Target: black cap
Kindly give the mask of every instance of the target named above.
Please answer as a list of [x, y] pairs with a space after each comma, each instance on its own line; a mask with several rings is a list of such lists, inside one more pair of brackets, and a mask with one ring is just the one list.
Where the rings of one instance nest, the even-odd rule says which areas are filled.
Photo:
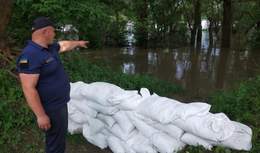
[[36, 18], [33, 22], [32, 27], [32, 32], [33, 32], [39, 29], [49, 26], [55, 27], [53, 22], [47, 17], [40, 17]]

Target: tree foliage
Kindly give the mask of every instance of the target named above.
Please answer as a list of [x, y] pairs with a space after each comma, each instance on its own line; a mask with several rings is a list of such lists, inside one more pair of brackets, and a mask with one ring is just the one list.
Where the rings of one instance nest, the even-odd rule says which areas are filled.
[[[41, 16], [48, 16], [52, 18], [55, 22], [59, 26], [67, 24], [72, 24], [79, 30], [80, 38], [90, 40], [92, 46], [101, 46], [105, 45], [108, 39], [112, 39], [117, 40], [119, 31], [114, 30], [116, 25], [118, 29], [122, 29], [127, 18], [122, 18], [122, 14], [121, 14], [124, 10], [126, 2], [121, 0], [110, 0], [111, 2], [106, 1], [102, 0], [79, 0], [75, 1], [69, 0], [41, 0], [37, 1], [33, 0], [17, 0], [15, 3], [15, 7], [12, 18], [11, 23], [9, 27], [9, 32], [13, 38], [17, 41], [22, 42], [30, 37], [30, 31], [31, 23], [36, 17]], [[117, 45], [118, 41], [113, 43]]]
[[[209, 26], [210, 42], [212, 43], [213, 34], [220, 41], [221, 30], [224, 25], [222, 24], [223, 16], [223, 4], [224, 0], [140, 0], [78, 0], [74, 1], [70, 0], [16, 0], [13, 5], [11, 22], [8, 28], [8, 34], [15, 42], [24, 43], [25, 40], [30, 38], [31, 21], [38, 16], [50, 16], [60, 26], [66, 24], [73, 24], [79, 31], [80, 38], [90, 40], [92, 46], [100, 47], [106, 45], [122, 45], [124, 39], [125, 25], [128, 20], [134, 21], [135, 27], [135, 35], [139, 46], [145, 46], [148, 44], [158, 44], [171, 46], [182, 45], [188, 45], [195, 35], [200, 35], [199, 18], [209, 20]], [[233, 10], [228, 14], [232, 13], [232, 18], [229, 23], [232, 28], [232, 36], [239, 35], [245, 42], [249, 41], [256, 45], [259, 39], [260, 11], [260, 1], [256, 0], [252, 0], [248, 1], [242, 0], [237, 1], [231, 0]]]

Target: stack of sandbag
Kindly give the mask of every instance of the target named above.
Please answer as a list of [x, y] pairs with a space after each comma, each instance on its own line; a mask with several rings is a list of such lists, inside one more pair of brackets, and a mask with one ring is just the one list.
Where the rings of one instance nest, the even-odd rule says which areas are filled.
[[196, 146], [200, 145], [210, 150], [214, 146], [219, 145], [240, 150], [251, 150], [251, 144], [252, 130], [247, 126], [237, 122], [231, 121], [224, 113], [213, 114], [209, 112], [210, 108], [209, 104], [197, 102], [193, 103], [185, 104], [175, 100], [159, 96], [155, 94], [151, 95], [148, 89], [142, 88], [139, 92], [135, 91], [125, 90], [112, 84], [103, 82], [96, 82], [88, 84], [81, 82], [71, 83], [71, 99], [68, 104], [69, 118], [69, 122], [68, 129], [71, 134], [80, 133], [91, 143], [103, 149], [109, 147], [115, 153], [170, 153], [177, 152], [185, 147], [186, 144]]

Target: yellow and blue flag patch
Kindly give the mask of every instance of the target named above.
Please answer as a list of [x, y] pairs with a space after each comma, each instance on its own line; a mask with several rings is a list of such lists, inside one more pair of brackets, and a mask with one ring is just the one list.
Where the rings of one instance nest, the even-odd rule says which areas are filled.
[[26, 58], [21, 58], [19, 62], [20, 67], [23, 68], [28, 68], [29, 66], [29, 60]]

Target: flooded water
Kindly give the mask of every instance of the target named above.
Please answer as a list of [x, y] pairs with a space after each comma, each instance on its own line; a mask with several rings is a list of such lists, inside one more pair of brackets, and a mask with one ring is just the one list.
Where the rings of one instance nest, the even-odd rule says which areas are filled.
[[207, 49], [202, 49], [198, 51], [190, 48], [168, 49], [142, 49], [131, 47], [127, 48], [107, 48], [105, 49], [92, 51], [90, 50], [83, 52], [88, 60], [97, 62], [98, 61], [106, 62], [111, 68], [119, 69], [123, 72], [129, 74], [149, 74], [158, 78], [164, 80], [183, 86], [188, 92], [191, 97], [204, 97], [208, 95], [213, 91], [219, 89], [234, 88], [241, 80], [245, 80], [256, 75], [260, 69], [260, 55], [258, 51], [252, 52], [247, 51], [225, 50], [221, 51], [219, 48]]
[[81, 52], [86, 55], [87, 60], [98, 62], [99, 61], [105, 62], [111, 67], [115, 69], [120, 69], [123, 73], [132, 74], [149, 74], [158, 78], [164, 80], [180, 85], [186, 89], [186, 96], [189, 98], [202, 98], [206, 97], [211, 93], [219, 89], [236, 88], [240, 82], [256, 75], [260, 73], [260, 50], [256, 51], [242, 50], [222, 50], [218, 47], [209, 47], [208, 42], [208, 36], [206, 32], [203, 32], [202, 37], [202, 41], [200, 49], [195, 49], [188, 47], [173, 49], [166, 48], [164, 49], [144, 49], [132, 47], [118, 48], [106, 48], [98, 50], [89, 50]]

